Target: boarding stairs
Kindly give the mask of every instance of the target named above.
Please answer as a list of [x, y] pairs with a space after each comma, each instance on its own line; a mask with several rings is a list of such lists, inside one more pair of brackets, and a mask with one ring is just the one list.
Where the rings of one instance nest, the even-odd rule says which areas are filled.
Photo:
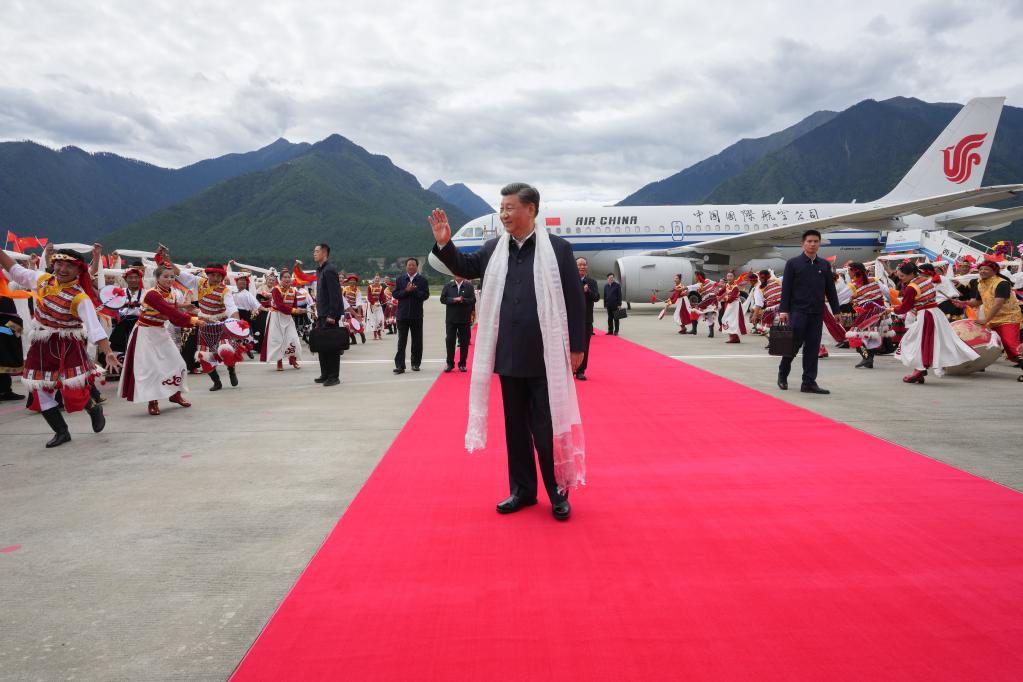
[[956, 261], [968, 255], [978, 262], [993, 253], [993, 248], [950, 230], [903, 230], [888, 233], [884, 248], [884, 253], [912, 252], [920, 252], [925, 254], [932, 260]]

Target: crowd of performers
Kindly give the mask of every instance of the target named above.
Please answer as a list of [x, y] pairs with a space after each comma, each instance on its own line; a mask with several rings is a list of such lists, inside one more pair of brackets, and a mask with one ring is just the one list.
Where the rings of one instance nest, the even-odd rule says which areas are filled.
[[[185, 398], [188, 374], [206, 374], [211, 380], [210, 392], [225, 388], [218, 368], [224, 366], [231, 387], [240, 385], [235, 365], [256, 355], [279, 371], [301, 368], [302, 341], [315, 314], [315, 298], [308, 289], [316, 275], [303, 272], [298, 260], [291, 270], [268, 270], [258, 279], [250, 272], [217, 263], [196, 269], [174, 264], [166, 247], [160, 247], [150, 263], [133, 263], [117, 269], [105, 267], [101, 246], [96, 244], [89, 263], [78, 251], [48, 249], [21, 264], [0, 250], [0, 401], [26, 400], [24, 396], [14, 392], [12, 378], [19, 375], [29, 392], [27, 406], [42, 415], [55, 434], [45, 445], [53, 448], [72, 440], [64, 413], [87, 412], [94, 432], [103, 431], [106, 421], [97, 384], [117, 378], [119, 398], [146, 405], [149, 415], [159, 416], [164, 399], [185, 409], [192, 405]], [[397, 301], [392, 295], [393, 279], [376, 276], [362, 289], [357, 274], [342, 274], [345, 324], [353, 344], [395, 333]], [[116, 274], [116, 282], [100, 287], [99, 272]]]
[[[825, 328], [838, 347], [854, 349], [861, 358], [855, 368], [872, 370], [877, 354], [895, 354], [911, 372], [903, 380], [907, 383], [924, 383], [929, 371], [940, 376], [945, 368], [955, 367], [979, 358], [977, 353], [958, 336], [950, 323], [968, 318], [997, 336], [1006, 357], [1013, 365], [1022, 368], [1020, 335], [1023, 276], [1019, 261], [963, 259], [954, 263], [905, 258], [890, 273], [881, 262], [866, 264], [851, 261], [835, 273], [840, 310], [835, 316], [825, 304]], [[748, 334], [766, 336], [777, 319], [782, 299], [782, 280], [769, 270], [737, 276], [731, 271], [720, 282], [709, 279], [703, 272], [696, 272], [694, 284], [684, 285], [680, 274], [676, 276], [673, 291], [664, 302], [663, 318], [672, 307], [679, 334], [697, 334], [697, 325], [702, 322], [713, 339], [716, 331], [727, 335], [726, 343], [738, 343]], [[817, 351], [822, 358], [829, 354], [823, 343]]]

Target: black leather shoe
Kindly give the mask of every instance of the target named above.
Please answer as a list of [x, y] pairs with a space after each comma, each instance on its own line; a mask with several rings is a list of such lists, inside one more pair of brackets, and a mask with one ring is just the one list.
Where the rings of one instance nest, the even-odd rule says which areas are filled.
[[450, 373], [451, 372], [455, 369], [455, 365], [447, 365], [443, 371], [446, 373]]
[[571, 507], [567, 499], [563, 501], [556, 503], [552, 506], [552, 513], [555, 518], [560, 521], [565, 521], [571, 516]]
[[460, 372], [467, 372], [467, 369], [465, 365], [460, 365], [458, 368]]
[[329, 387], [339, 385], [341, 382], [339, 378], [333, 377], [325, 380], [322, 385], [325, 387]]
[[801, 386], [800, 391], [804, 393], [810, 393], [815, 394], [826, 395], [830, 394], [830, 391], [822, 388], [815, 384], [811, 385], [805, 385]]
[[788, 390], [787, 378], [779, 376], [777, 380], [777, 384], [780, 390]]
[[91, 406], [86, 406], [86, 412], [90, 417], [92, 429], [95, 433], [101, 433], [105, 427], [106, 421], [102, 405], [94, 402]]
[[576, 375], [576, 379], [581, 381], [585, 381], [588, 379], [587, 378], [583, 372], [578, 372]]
[[402, 374], [406, 371], [405, 370], [404, 368], [396, 368], [392, 370], [394, 374], [399, 375], [397, 374]]
[[536, 505], [538, 500], [534, 497], [529, 499], [518, 497], [520, 496], [512, 495], [496, 505], [496, 509], [498, 513], [504, 514], [508, 514], [516, 512], [526, 507]]
[[314, 379], [315, 384], [316, 383], [323, 383], [328, 379], [324, 376], [320, 376]]
[[416, 372], [420, 371], [420, 366], [416, 365], [413, 365], [411, 369], [412, 369], [412, 371]]
[[0, 402], [9, 401], [15, 401], [24, 400], [25, 396], [12, 392], [8, 392], [6, 393], [0, 394]]

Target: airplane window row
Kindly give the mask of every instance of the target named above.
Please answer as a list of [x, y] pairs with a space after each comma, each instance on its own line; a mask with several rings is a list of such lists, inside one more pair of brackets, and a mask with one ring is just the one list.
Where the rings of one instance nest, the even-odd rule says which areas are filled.
[[562, 228], [556, 226], [553, 230], [555, 234], [593, 234], [630, 233], [635, 234], [657, 232], [663, 233], [665, 230], [663, 226], [656, 228], [652, 228], [649, 226], [588, 226], [572, 228], [568, 227]]

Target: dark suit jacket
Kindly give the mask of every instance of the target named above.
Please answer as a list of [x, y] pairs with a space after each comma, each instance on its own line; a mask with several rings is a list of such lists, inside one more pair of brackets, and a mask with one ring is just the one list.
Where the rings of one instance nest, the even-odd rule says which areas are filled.
[[394, 290], [394, 296], [398, 301], [396, 320], [401, 321], [415, 319], [423, 319], [423, 302], [428, 299], [430, 294], [428, 282], [424, 276], [417, 273], [412, 281], [416, 288], [411, 292], [406, 292], [405, 288], [408, 284], [410, 279], [407, 273], [402, 273], [397, 279]]
[[317, 268], [317, 285], [316, 290], [317, 322], [319, 326], [324, 326], [328, 317], [337, 321], [341, 319], [343, 307], [342, 302], [341, 289], [337, 271], [331, 263], [328, 261]]
[[616, 281], [611, 284], [605, 284], [603, 289], [604, 307], [608, 309], [613, 309], [621, 307], [622, 303], [622, 296], [620, 283]]
[[[539, 324], [533, 270], [536, 242], [535, 235], [528, 239], [520, 250], [514, 242], [510, 243], [508, 269], [500, 311], [494, 371], [500, 375], [516, 377], [539, 377], [545, 375], [542, 333]], [[584, 307], [580, 281], [571, 245], [560, 236], [550, 235], [559, 269], [568, 320], [571, 352], [585, 352]], [[433, 252], [451, 271], [469, 279], [482, 277], [499, 239], [511, 239], [506, 234], [486, 242], [478, 252], [471, 254], [460, 253], [451, 241], [442, 249], [434, 245]]]
[[589, 285], [589, 292], [584, 291], [583, 293], [586, 312], [585, 315], [586, 324], [592, 328], [593, 322], [593, 315], [594, 303], [600, 299], [600, 292], [598, 284], [594, 278], [588, 277], [580, 280], [580, 286]]
[[825, 297], [836, 315], [839, 311], [839, 303], [830, 262], [818, 256], [812, 262], [804, 253], [797, 256], [788, 260], [785, 267], [782, 283], [782, 294], [779, 312], [787, 313], [798, 312], [807, 314], [822, 315]]
[[[441, 303], [447, 306], [445, 319], [447, 323], [462, 324], [469, 324], [471, 320], [471, 313], [475, 306], [475, 290], [470, 281], [464, 280], [461, 285], [460, 294], [456, 282], [450, 281], [443, 288], [440, 299]], [[464, 299], [460, 304], [452, 300], [460, 296]]]

